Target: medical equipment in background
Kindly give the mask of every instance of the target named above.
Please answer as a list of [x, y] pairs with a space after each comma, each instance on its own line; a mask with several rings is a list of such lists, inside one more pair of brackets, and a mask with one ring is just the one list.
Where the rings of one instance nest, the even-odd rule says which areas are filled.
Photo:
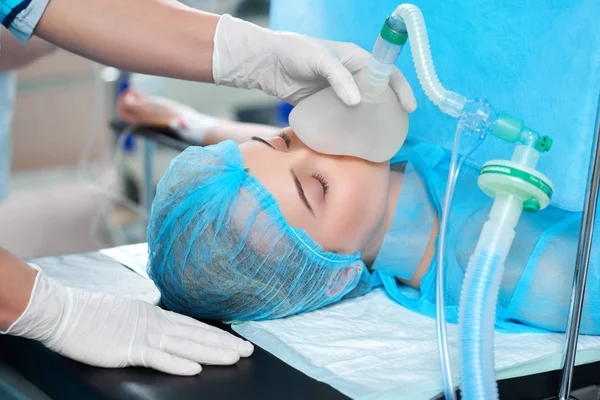
[[[462, 290], [459, 310], [460, 342], [461, 389], [464, 399], [498, 398], [493, 355], [493, 340], [496, 304], [505, 261], [515, 235], [514, 229], [523, 210], [534, 212], [544, 208], [549, 204], [553, 189], [550, 181], [534, 169], [541, 152], [548, 151], [553, 143], [551, 139], [525, 127], [521, 121], [507, 114], [494, 112], [488, 102], [480, 99], [469, 101], [462, 95], [444, 89], [437, 76], [432, 60], [423, 16], [418, 7], [402, 3], [386, 21], [378, 40], [385, 39], [387, 30], [409, 34], [413, 60], [421, 86], [429, 99], [445, 113], [454, 117], [459, 117], [441, 219], [439, 245], [437, 257], [436, 304], [440, 361], [446, 399], [455, 399], [449, 360], [445, 322], [445, 312], [444, 267], [446, 234], [455, 184], [461, 166], [489, 133], [511, 143], [520, 142], [515, 150], [511, 161], [490, 161], [483, 166], [478, 182], [483, 191], [495, 199], [489, 219], [484, 225], [474, 253], [469, 260]], [[476, 136], [478, 141], [458, 160], [459, 143], [462, 135]]]
[[[93, 64], [93, 69], [96, 85], [95, 102], [89, 128], [85, 135], [85, 142], [77, 166], [77, 170], [80, 177], [90, 188], [97, 206], [97, 210], [90, 224], [89, 233], [101, 243], [105, 242], [102, 236], [107, 235], [110, 245], [126, 244], [133, 241], [138, 242], [144, 239], [143, 229], [135, 229], [138, 223], [133, 224], [134, 229], [126, 229], [120, 224], [113, 221], [118, 212], [118, 208], [125, 208], [135, 216], [136, 221], [140, 221], [145, 226], [148, 216], [145, 209], [139, 206], [122, 194], [120, 190], [106, 181], [108, 171], [109, 182], [113, 168], [118, 172], [123, 166], [124, 152], [130, 153], [133, 149], [135, 143], [131, 130], [127, 130], [117, 138], [112, 150], [109, 143], [100, 159], [94, 162], [90, 159], [91, 151], [101, 126], [104, 103], [107, 94], [104, 85], [114, 83], [115, 92], [111, 93], [115, 99], [129, 87], [130, 75], [110, 67], [102, 67], [97, 64]], [[100, 229], [101, 223], [105, 229]], [[141, 235], [136, 232], [140, 231]]]
[[567, 400], [572, 399], [570, 395], [574, 369], [580, 325], [588, 271], [592, 247], [592, 243], [600, 186], [600, 98], [596, 119], [595, 134], [592, 142], [588, 175], [588, 180], [577, 251], [575, 270], [566, 335], [561, 382], [558, 395], [558, 400]]
[[[95, 237], [102, 242], [98, 236], [99, 226], [101, 219], [107, 221], [115, 211], [112, 201], [121, 199], [115, 199], [113, 193], [102, 184], [97, 170], [90, 160], [90, 154], [101, 125], [101, 119], [105, 95], [104, 85], [107, 81], [105, 74], [105, 70], [98, 64], [92, 64], [96, 89], [95, 96], [95, 101], [89, 128], [85, 135], [85, 142], [77, 165], [77, 169], [81, 179], [88, 184], [98, 205], [98, 210], [91, 222], [89, 231], [91, 236]], [[108, 235], [112, 243], [126, 243], [123, 239], [124, 235], [120, 229], [107, 222], [106, 225]], [[111, 151], [107, 147], [103, 158], [107, 158]], [[99, 164], [104, 164], [105, 160], [101, 160]]]
[[459, 308], [461, 391], [465, 399], [498, 399], [494, 362], [493, 343], [496, 307], [505, 261], [515, 236], [515, 229], [522, 211], [535, 212], [546, 207], [549, 203], [553, 190], [551, 182], [543, 175], [534, 169], [541, 152], [548, 151], [551, 146], [551, 139], [522, 126], [522, 122], [500, 113], [496, 125], [508, 122], [513, 124], [510, 129], [514, 134], [513, 138], [520, 142], [515, 149], [511, 161], [496, 160], [487, 162], [481, 170], [478, 182], [481, 189], [494, 200], [488, 221], [484, 224], [474, 252], [469, 260], [462, 288]]
[[[178, 152], [141, 136], [136, 133], [137, 127], [131, 127], [119, 132], [115, 140], [108, 141], [112, 146], [97, 163], [99, 168], [93, 168], [117, 175], [116, 187], [110, 187], [96, 175], [92, 175], [92, 163], [79, 167], [88, 169], [86, 179], [97, 195], [98, 211], [89, 232], [108, 246], [145, 241], [146, 226], [157, 180], [165, 171], [170, 161]], [[110, 67], [104, 67], [98, 75], [104, 82], [112, 84], [110, 90], [111, 108], [115, 109], [119, 94], [128, 87], [147, 95], [171, 98], [209, 114], [226, 119], [236, 119], [236, 112], [252, 107], [272, 108], [278, 103], [275, 99], [259, 91], [240, 91], [230, 88], [217, 87], [213, 85], [145, 75], [123, 71]], [[245, 18], [261, 26], [268, 26], [268, 8], [265, 0], [254, 1], [246, 0], [184, 0], [184, 4], [205, 11], [219, 14], [228, 13]], [[106, 231], [109, 241], [104, 238]], [[112, 117], [116, 120], [116, 112]]]
[[[459, 117], [442, 213], [437, 263], [436, 300], [439, 350], [445, 397], [453, 400], [455, 396], [448, 356], [444, 300], [444, 268], [446, 235], [455, 184], [461, 166], [489, 133], [511, 143], [518, 142], [511, 161], [491, 161], [483, 165], [478, 182], [482, 190], [494, 199], [489, 219], [484, 225], [474, 253], [469, 260], [462, 289], [459, 311], [460, 341], [461, 389], [464, 399], [498, 398], [493, 355], [493, 340], [496, 305], [505, 261], [515, 235], [514, 229], [523, 210], [534, 212], [544, 208], [549, 204], [553, 189], [550, 181], [535, 169], [540, 153], [549, 150], [552, 144], [551, 139], [525, 127], [521, 121], [507, 114], [494, 112], [488, 103], [482, 99], [467, 101], [465, 97], [443, 88], [434, 69], [422, 12], [415, 6], [404, 4], [398, 7], [385, 23], [378, 41], [384, 39], [388, 30], [403, 33], [407, 32], [410, 39], [413, 59], [419, 80], [428, 98], [445, 113], [454, 117]], [[478, 141], [458, 160], [459, 143], [463, 135], [476, 136]]]

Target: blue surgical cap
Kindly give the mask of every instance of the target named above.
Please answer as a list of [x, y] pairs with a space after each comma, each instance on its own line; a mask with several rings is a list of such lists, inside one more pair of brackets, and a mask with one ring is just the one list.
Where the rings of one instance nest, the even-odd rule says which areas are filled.
[[148, 228], [149, 259], [148, 272], [160, 291], [163, 303], [171, 310], [198, 318], [228, 320], [257, 320], [278, 318], [319, 308], [337, 302], [343, 298], [360, 295], [371, 289], [370, 276], [359, 254], [343, 255], [327, 252], [303, 230], [289, 226], [273, 196], [243, 165], [243, 160], [237, 144], [231, 140], [213, 146], [189, 148], [174, 159], [158, 185]]

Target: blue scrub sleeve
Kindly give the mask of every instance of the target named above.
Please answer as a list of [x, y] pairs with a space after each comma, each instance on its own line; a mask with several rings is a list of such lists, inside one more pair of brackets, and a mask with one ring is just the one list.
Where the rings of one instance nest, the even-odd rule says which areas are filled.
[[25, 43], [31, 36], [50, 0], [0, 0], [0, 21], [20, 42]]
[[16, 77], [13, 71], [8, 73], [0, 73], [0, 205], [5, 200], [8, 195], [8, 183], [11, 161], [11, 142], [10, 131], [14, 101], [16, 92]]

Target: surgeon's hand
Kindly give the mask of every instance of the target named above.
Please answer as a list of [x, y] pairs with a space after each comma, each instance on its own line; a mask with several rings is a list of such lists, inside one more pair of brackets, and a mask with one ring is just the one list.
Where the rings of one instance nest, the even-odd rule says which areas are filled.
[[224, 365], [234, 364], [242, 357], [249, 357], [253, 351], [252, 344], [218, 329], [184, 316], [163, 310], [148, 303], [100, 293], [93, 293], [63, 286], [39, 271], [28, 307], [6, 333], [40, 341], [49, 348], [65, 356], [87, 364], [110, 368], [132, 366], [142, 366], [177, 375], [195, 375], [201, 372], [201, 364]]
[[[216, 84], [248, 89], [257, 88], [268, 94], [276, 96], [289, 103], [296, 104], [304, 98], [330, 85], [343, 102], [349, 105], [354, 105], [360, 102], [360, 94], [352, 75], [365, 66], [370, 54], [354, 44], [312, 39], [307, 36], [286, 32], [276, 32], [224, 14], [220, 20], [214, 37], [213, 70], [213, 78]], [[416, 103], [412, 90], [399, 70], [395, 69], [390, 80], [390, 85], [397, 95], [403, 107], [409, 112], [415, 111]]]

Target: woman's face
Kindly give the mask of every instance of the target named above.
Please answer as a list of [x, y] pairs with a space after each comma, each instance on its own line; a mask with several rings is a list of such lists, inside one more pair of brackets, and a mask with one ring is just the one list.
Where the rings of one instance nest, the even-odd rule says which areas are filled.
[[349, 254], [362, 250], [382, 223], [387, 204], [389, 180], [389, 163], [374, 163], [353, 157], [324, 155], [311, 150], [298, 139], [291, 128], [285, 128], [279, 136], [268, 138], [257, 138], [240, 145], [245, 167], [273, 194], [290, 226], [303, 229], [327, 251]]

